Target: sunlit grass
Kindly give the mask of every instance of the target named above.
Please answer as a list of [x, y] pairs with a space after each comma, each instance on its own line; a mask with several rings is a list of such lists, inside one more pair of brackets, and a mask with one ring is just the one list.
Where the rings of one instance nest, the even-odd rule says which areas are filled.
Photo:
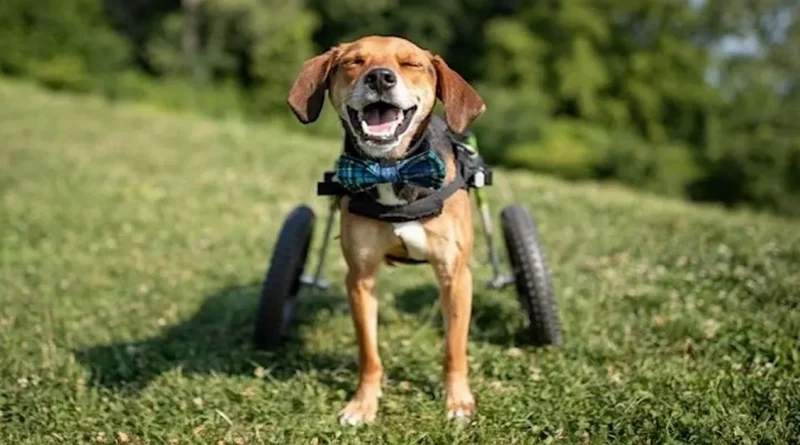
[[301, 126], [288, 130], [106, 104], [96, 99], [49, 95], [26, 86], [0, 82], [0, 442], [5, 443], [370, 443], [528, 443], [557, 440], [567, 443], [670, 443], [786, 443], [800, 436], [800, 230], [796, 222], [663, 200], [610, 186], [576, 185], [524, 173], [497, 171], [497, 185], [488, 190], [495, 212], [513, 201], [525, 204], [537, 217], [555, 279], [567, 344], [556, 350], [533, 350], [523, 343], [524, 318], [512, 291], [490, 292], [481, 286], [490, 276], [482, 244], [474, 258], [476, 291], [470, 349], [473, 386], [480, 414], [467, 428], [447, 426], [441, 385], [441, 331], [433, 275], [422, 265], [383, 270], [380, 288], [380, 346], [388, 377], [377, 424], [362, 429], [340, 428], [335, 415], [355, 386], [355, 347], [341, 281], [345, 267], [334, 242], [326, 269], [332, 290], [305, 295], [289, 346], [277, 353], [255, 353], [249, 343], [258, 289], [282, 218], [297, 204], [308, 203], [324, 218], [327, 201], [315, 196], [315, 183], [333, 160], [341, 144], [303, 135]]

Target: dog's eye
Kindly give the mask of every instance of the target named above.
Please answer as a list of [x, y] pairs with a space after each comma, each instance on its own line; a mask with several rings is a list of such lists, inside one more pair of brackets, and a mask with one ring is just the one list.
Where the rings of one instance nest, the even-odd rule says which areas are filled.
[[422, 68], [422, 64], [418, 62], [412, 61], [405, 61], [401, 63], [401, 66], [411, 68]]
[[360, 66], [364, 64], [364, 59], [360, 57], [356, 57], [352, 59], [349, 59], [346, 63], [347, 65], [354, 66]]

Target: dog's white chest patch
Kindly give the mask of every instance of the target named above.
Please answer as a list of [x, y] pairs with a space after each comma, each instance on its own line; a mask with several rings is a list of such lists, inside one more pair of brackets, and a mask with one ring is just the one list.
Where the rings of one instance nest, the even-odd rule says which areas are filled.
[[378, 184], [376, 188], [378, 193], [377, 201], [381, 204], [389, 206], [393, 206], [405, 204], [408, 202], [398, 198], [399, 197], [395, 194], [393, 184], [389, 183], [381, 183], [383, 184]]
[[406, 247], [409, 258], [417, 260], [423, 260], [427, 258], [427, 245], [426, 234], [423, 225], [417, 221], [408, 221], [410, 222], [393, 223], [394, 230], [394, 234], [402, 240]]
[[[427, 257], [427, 242], [424, 228], [420, 222], [416, 221], [399, 223], [392, 223], [394, 234], [402, 240], [407, 250], [409, 258], [417, 260], [425, 260]], [[380, 184], [377, 186], [378, 198], [378, 202], [384, 205], [400, 205], [405, 204], [408, 202], [398, 198], [394, 191], [393, 184]]]

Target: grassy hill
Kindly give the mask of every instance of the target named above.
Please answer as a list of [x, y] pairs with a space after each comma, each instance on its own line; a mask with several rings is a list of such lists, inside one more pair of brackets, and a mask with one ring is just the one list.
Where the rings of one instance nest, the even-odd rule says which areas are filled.
[[331, 251], [326, 272], [335, 287], [304, 297], [290, 344], [278, 353], [256, 353], [248, 345], [258, 290], [282, 217], [297, 203], [310, 203], [323, 217], [326, 201], [315, 196], [315, 182], [336, 156], [339, 142], [306, 137], [299, 124], [293, 131], [238, 122], [221, 122], [128, 106], [112, 106], [95, 99], [53, 95], [5, 81], [0, 83], [0, 443], [465, 443], [787, 443], [800, 437], [800, 224], [796, 221], [667, 201], [608, 186], [570, 184], [526, 173], [498, 171], [496, 185], [489, 190], [496, 213], [507, 203], [522, 202], [537, 216], [554, 275], [567, 344], [556, 350], [530, 349], [520, 340], [524, 319], [512, 291], [485, 291], [480, 284], [490, 277], [482, 245], [475, 256], [476, 293], [470, 346], [472, 381], [480, 412], [471, 425], [460, 427], [446, 424], [440, 372], [442, 337], [433, 273], [422, 265], [383, 270], [380, 286], [380, 344], [388, 381], [377, 424], [356, 429], [339, 427], [335, 415], [355, 387], [355, 346], [341, 282], [345, 265], [337, 248]]

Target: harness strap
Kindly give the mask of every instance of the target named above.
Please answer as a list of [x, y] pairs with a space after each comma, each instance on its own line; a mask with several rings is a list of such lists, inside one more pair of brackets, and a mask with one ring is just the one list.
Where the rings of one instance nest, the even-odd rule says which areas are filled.
[[379, 203], [367, 196], [359, 195], [353, 196], [347, 209], [354, 214], [392, 223], [408, 222], [430, 217], [438, 216], [442, 210], [444, 201], [461, 188], [467, 188], [466, 181], [458, 174], [454, 180], [437, 191], [429, 195], [406, 204], [399, 206], [386, 206]]

